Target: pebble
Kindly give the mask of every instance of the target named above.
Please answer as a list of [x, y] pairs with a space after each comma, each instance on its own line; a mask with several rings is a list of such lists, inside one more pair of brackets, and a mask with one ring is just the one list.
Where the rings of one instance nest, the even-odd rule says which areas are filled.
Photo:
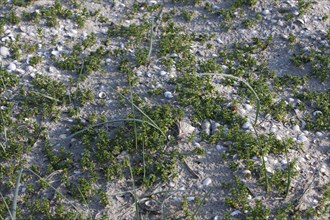
[[300, 142], [304, 142], [308, 140], [308, 138], [303, 134], [302, 134], [298, 136], [297, 140]]
[[275, 133], [277, 131], [277, 127], [276, 126], [272, 126], [270, 130], [270, 132]]
[[292, 129], [294, 130], [292, 131], [299, 132], [300, 132], [300, 128], [299, 125], [294, 125]]
[[242, 174], [247, 175], [251, 175], [251, 171], [249, 170], [244, 170], [243, 169]]
[[248, 111], [251, 111], [253, 108], [253, 106], [249, 104], [244, 104], [244, 108]]
[[212, 179], [208, 177], [209, 178], [204, 179], [202, 182], [203, 185], [206, 186], [210, 185], [212, 183]]
[[245, 122], [242, 126], [243, 129], [248, 130], [252, 128], [252, 124], [249, 122]]
[[10, 63], [7, 68], [7, 69], [11, 71], [15, 71], [16, 69], [16, 65], [14, 63]]
[[261, 14], [265, 15], [269, 15], [270, 13], [271, 12], [267, 9], [261, 12], [263, 13]]
[[229, 215], [232, 216], [236, 216], [242, 213], [240, 212], [242, 211], [236, 210], [234, 211]]
[[0, 50], [0, 55], [4, 57], [6, 57], [10, 55], [9, 48], [5, 47], [1, 47]]
[[166, 91], [164, 94], [165, 98], [171, 99], [172, 97], [173, 99], [173, 95], [170, 91]]
[[318, 131], [319, 132], [314, 133], [317, 135], [315, 136], [322, 137], [323, 135], [323, 133]]
[[194, 201], [195, 199], [195, 197], [191, 196], [189, 197], [187, 197], [187, 201], [190, 202]]
[[217, 43], [221, 44], [225, 43], [219, 38], [217, 38], [216, 41]]
[[167, 75], [167, 72], [166, 71], [162, 71], [161, 70], [160, 75], [163, 76]]

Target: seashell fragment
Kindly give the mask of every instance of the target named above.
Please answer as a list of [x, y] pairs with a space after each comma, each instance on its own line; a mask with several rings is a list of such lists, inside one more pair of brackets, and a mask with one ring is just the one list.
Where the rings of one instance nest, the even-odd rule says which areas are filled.
[[104, 92], [100, 92], [98, 95], [99, 98], [101, 99], [105, 99], [107, 96], [108, 95]]
[[15, 71], [16, 69], [16, 65], [14, 63], [10, 63], [7, 68], [9, 71]]
[[173, 95], [170, 91], [166, 91], [164, 94], [165, 98], [171, 99], [172, 97], [173, 99]]
[[6, 57], [10, 55], [9, 48], [5, 47], [0, 47], [0, 55], [4, 57]]
[[188, 119], [185, 119], [181, 121], [178, 124], [179, 136], [182, 137], [192, 134], [195, 130], [195, 126], [194, 128], [190, 123]]
[[299, 125], [294, 125], [292, 129], [294, 130], [292, 131], [299, 132], [300, 132], [300, 128]]
[[202, 182], [203, 185], [206, 186], [210, 185], [212, 183], [212, 179], [208, 177], [209, 178], [204, 179]]
[[299, 143], [300, 142], [301, 143], [307, 141], [308, 139], [304, 134], [300, 134], [302, 135], [299, 135], [297, 139]]
[[248, 130], [252, 128], [252, 124], [249, 122], [245, 122], [242, 126], [243, 129]]
[[234, 211], [229, 215], [233, 217], [234, 216], [236, 216], [242, 213], [240, 212], [242, 211], [236, 210]]

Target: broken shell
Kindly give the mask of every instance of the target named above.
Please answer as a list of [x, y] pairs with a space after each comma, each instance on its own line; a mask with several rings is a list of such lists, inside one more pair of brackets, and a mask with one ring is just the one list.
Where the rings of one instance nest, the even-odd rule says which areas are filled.
[[203, 180], [202, 183], [204, 186], [207, 186], [211, 184], [212, 183], [212, 179], [211, 178], [207, 178]]
[[251, 175], [251, 171], [249, 170], [243, 170], [242, 173], [247, 176], [250, 176]]
[[242, 126], [243, 129], [248, 130], [252, 128], [252, 124], [249, 122], [245, 122]]
[[5, 47], [1, 47], [0, 50], [0, 55], [4, 57], [6, 57], [10, 55], [9, 48]]
[[187, 197], [187, 201], [190, 202], [194, 201], [195, 199], [195, 197], [191, 196], [192, 197]]
[[292, 129], [294, 130], [292, 131], [299, 132], [300, 132], [300, 128], [299, 125], [294, 125]]
[[149, 207], [155, 207], [157, 204], [158, 203], [154, 200], [147, 200], [145, 203], [146, 206]]
[[297, 140], [300, 142], [304, 142], [308, 140], [308, 138], [303, 134], [302, 134], [298, 136]]
[[316, 115], [320, 114], [324, 114], [320, 111], [315, 111], [314, 113], [313, 111], [313, 116], [316, 117]]
[[11, 71], [15, 71], [16, 69], [16, 65], [14, 63], [10, 63], [7, 68], [7, 69]]
[[244, 107], [247, 111], [251, 111], [253, 108], [253, 106], [249, 104], [245, 104]]
[[104, 92], [100, 92], [98, 95], [99, 98], [103, 99], [107, 97], [106, 93]]
[[204, 132], [208, 135], [210, 135], [211, 129], [211, 124], [208, 120], [204, 120], [202, 124], [202, 132]]
[[234, 211], [229, 215], [232, 216], [236, 216], [242, 213], [240, 212], [242, 211], [236, 210]]
[[173, 94], [171, 92], [167, 91], [164, 93], [165, 98], [171, 99], [172, 97], [173, 99]]
[[195, 130], [195, 126], [194, 128], [187, 119], [183, 119], [185, 120], [180, 121], [178, 124], [179, 135], [180, 137], [185, 136], [192, 134]]

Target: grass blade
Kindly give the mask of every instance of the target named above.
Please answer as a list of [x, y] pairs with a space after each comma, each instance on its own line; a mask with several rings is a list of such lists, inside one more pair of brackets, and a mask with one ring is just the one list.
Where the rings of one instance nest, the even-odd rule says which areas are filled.
[[16, 220], [17, 203], [18, 192], [19, 190], [20, 182], [23, 170], [23, 167], [21, 166], [18, 177], [16, 181], [16, 185], [15, 189], [14, 198], [12, 206], [12, 220]]

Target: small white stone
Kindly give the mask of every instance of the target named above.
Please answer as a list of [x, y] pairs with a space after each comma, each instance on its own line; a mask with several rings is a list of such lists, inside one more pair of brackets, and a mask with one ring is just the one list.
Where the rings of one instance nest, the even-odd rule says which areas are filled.
[[278, 140], [282, 140], [282, 137], [280, 135], [276, 134], [275, 139]]
[[294, 125], [292, 129], [292, 130], [296, 132], [300, 132], [300, 128], [299, 125]]
[[195, 199], [195, 197], [191, 196], [189, 197], [187, 197], [187, 201], [190, 202], [194, 201]]
[[170, 91], [166, 91], [164, 94], [165, 98], [171, 99], [172, 97], [173, 99], [173, 95]]
[[275, 133], [277, 131], [277, 127], [276, 126], [272, 126], [270, 130], [271, 133]]
[[251, 171], [249, 170], [244, 170], [243, 169], [242, 174], [247, 175], [251, 175]]
[[253, 106], [249, 104], [244, 104], [244, 108], [248, 111], [251, 111], [253, 108]]
[[327, 169], [325, 167], [321, 167], [320, 170], [320, 172], [324, 175], [328, 174], [327, 173]]
[[68, 136], [66, 134], [62, 134], [58, 136], [60, 137], [58, 138], [64, 139]]
[[299, 15], [299, 11], [295, 11], [294, 10], [293, 15], [298, 16]]
[[226, 65], [221, 65], [222, 69], [227, 70], [228, 68], [228, 66]]
[[236, 210], [234, 211], [229, 215], [232, 216], [236, 216], [242, 213], [240, 212], [242, 211]]
[[142, 71], [137, 71], [136, 74], [138, 76], [142, 76], [143, 75]]
[[22, 187], [21, 192], [22, 193], [24, 193], [25, 192], [27, 188], [26, 187]]
[[216, 41], [217, 43], [221, 44], [225, 43], [219, 38], [217, 38]]
[[213, 220], [220, 220], [221, 218], [219, 216], [215, 216]]
[[261, 14], [266, 15], [270, 14], [270, 11], [267, 9], [261, 12], [263, 13]]
[[285, 165], [288, 164], [287, 160], [286, 159], [282, 159], [281, 162], [281, 164]]
[[298, 162], [303, 163], [307, 162], [306, 161], [305, 158], [301, 157], [298, 157], [297, 161], [298, 159]]
[[7, 69], [11, 71], [15, 71], [16, 69], [16, 65], [14, 63], [10, 63], [7, 68]]
[[300, 134], [302, 135], [299, 135], [297, 139], [299, 143], [300, 142], [304, 142], [308, 140], [308, 139], [304, 134]]
[[4, 57], [4, 58], [10, 55], [9, 48], [5, 47], [1, 47], [0, 50], [0, 55]]
[[61, 52], [54, 50], [50, 53], [53, 55], [57, 57], [61, 54], [59, 53]]
[[319, 132], [314, 133], [317, 135], [315, 136], [322, 137], [323, 135], [323, 133], [318, 131]]
[[249, 122], [245, 122], [242, 126], [243, 129], [248, 130], [252, 128], [252, 124]]
[[166, 71], [162, 71], [161, 70], [160, 75], [163, 76], [167, 75], [167, 72]]
[[203, 185], [206, 186], [210, 185], [212, 183], [212, 179], [208, 177], [209, 178], [204, 179], [202, 182]]

